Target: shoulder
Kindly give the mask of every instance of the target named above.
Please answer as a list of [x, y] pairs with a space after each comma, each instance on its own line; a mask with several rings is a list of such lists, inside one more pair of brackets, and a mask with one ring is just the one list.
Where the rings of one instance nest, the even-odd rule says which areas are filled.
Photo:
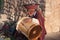
[[42, 10], [37, 10], [37, 14], [38, 18], [41, 18], [45, 20], [44, 17]]

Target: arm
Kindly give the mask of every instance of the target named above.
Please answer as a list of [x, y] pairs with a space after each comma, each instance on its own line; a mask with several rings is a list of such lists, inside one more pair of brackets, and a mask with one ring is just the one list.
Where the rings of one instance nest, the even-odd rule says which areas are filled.
[[37, 17], [41, 26], [42, 26], [43, 32], [46, 33], [45, 26], [44, 24], [45, 20], [41, 10], [38, 10], [37, 12], [38, 16]]

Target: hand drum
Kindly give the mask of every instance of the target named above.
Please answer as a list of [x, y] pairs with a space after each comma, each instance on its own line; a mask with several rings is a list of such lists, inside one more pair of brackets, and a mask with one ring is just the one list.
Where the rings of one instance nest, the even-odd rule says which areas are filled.
[[27, 17], [23, 17], [22, 19], [18, 21], [16, 29], [18, 32], [22, 32], [22, 34], [23, 34], [29, 39], [35, 39], [36, 37], [36, 39], [40, 37], [42, 30], [41, 25], [40, 25], [38, 20], [34, 18]]

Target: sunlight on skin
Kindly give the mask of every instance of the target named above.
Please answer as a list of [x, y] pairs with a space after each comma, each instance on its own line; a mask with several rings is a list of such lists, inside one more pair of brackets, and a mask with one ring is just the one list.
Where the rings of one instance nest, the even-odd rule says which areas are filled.
[[35, 10], [36, 9], [29, 9], [28, 12], [29, 15], [32, 16], [34, 14]]

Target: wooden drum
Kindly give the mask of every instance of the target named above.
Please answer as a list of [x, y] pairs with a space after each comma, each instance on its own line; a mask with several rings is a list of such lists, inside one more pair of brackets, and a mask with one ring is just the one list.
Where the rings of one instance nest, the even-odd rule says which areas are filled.
[[16, 29], [18, 32], [22, 32], [22, 34], [24, 34], [29, 40], [32, 39], [36, 39], [40, 37], [42, 30], [41, 26], [40, 25], [38, 20], [34, 18], [27, 17], [23, 17], [22, 19], [18, 21]]

